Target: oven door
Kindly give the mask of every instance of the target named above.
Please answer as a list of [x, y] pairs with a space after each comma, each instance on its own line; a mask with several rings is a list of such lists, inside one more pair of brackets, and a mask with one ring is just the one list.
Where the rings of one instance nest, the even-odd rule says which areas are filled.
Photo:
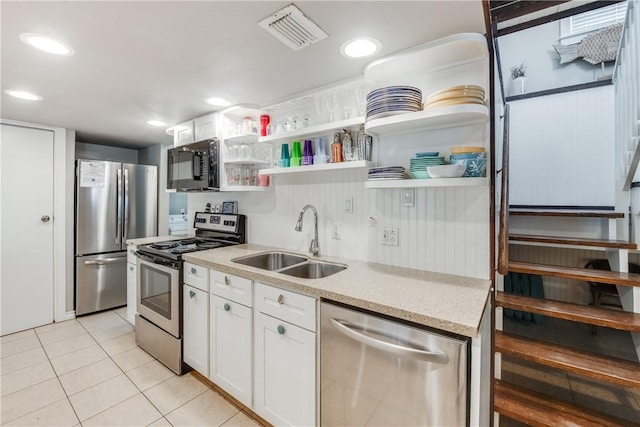
[[181, 262], [167, 260], [138, 253], [137, 272], [137, 309], [139, 314], [154, 324], [177, 338], [181, 337], [181, 325], [180, 316], [181, 294], [180, 288], [181, 276]]

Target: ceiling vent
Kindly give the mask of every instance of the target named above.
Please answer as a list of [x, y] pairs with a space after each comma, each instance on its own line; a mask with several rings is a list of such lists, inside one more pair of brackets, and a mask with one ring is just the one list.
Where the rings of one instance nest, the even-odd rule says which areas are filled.
[[292, 49], [296, 51], [315, 43], [328, 37], [328, 35], [299, 9], [293, 3], [276, 12], [258, 23], [258, 24], [279, 40]]

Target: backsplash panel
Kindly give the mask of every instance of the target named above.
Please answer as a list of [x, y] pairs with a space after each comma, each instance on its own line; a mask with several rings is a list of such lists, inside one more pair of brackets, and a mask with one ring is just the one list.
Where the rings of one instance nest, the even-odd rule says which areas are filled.
[[[240, 213], [247, 215], [248, 242], [279, 247], [290, 250], [307, 252], [313, 233], [313, 216], [311, 212], [305, 213], [302, 233], [294, 230], [298, 214], [304, 205], [313, 204], [319, 212], [319, 230], [320, 254], [419, 269], [489, 279], [489, 187], [416, 189], [415, 207], [403, 207], [401, 201], [401, 190], [366, 190], [363, 185], [367, 174], [367, 170], [344, 170], [273, 176], [272, 188], [264, 192], [188, 193], [188, 212], [192, 223], [194, 212], [204, 210], [206, 203], [220, 204], [224, 201], [238, 201]], [[399, 227], [399, 246], [385, 246], [381, 244], [383, 227]], [[333, 225], [339, 223], [340, 239], [332, 239]], [[353, 213], [345, 213], [346, 199], [353, 200]]]

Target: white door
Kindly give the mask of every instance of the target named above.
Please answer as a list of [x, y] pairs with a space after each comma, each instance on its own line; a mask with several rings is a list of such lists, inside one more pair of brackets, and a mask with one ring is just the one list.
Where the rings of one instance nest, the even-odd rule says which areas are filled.
[[302, 328], [257, 312], [255, 316], [255, 377], [254, 410], [273, 425], [306, 426], [316, 426], [316, 334]]
[[0, 288], [1, 312], [0, 336], [53, 322], [53, 219], [53, 149], [54, 135], [52, 131], [2, 124], [0, 141], [1, 235], [1, 283]]
[[251, 407], [252, 401], [252, 309], [245, 306], [218, 296], [210, 295], [210, 323], [211, 336], [210, 357], [210, 379], [219, 386], [246, 406]]
[[209, 294], [205, 292], [184, 284], [183, 291], [183, 304], [184, 308], [183, 319], [183, 358], [184, 362], [203, 375], [209, 377]]

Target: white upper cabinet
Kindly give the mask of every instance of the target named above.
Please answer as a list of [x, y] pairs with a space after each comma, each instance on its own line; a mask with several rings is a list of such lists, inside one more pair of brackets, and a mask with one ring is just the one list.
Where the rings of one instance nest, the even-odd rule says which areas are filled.
[[207, 115], [196, 118], [193, 120], [194, 134], [194, 141], [196, 142], [211, 139], [218, 136], [217, 132], [218, 126], [218, 121], [219, 115], [216, 113], [212, 113]]
[[179, 124], [167, 130], [167, 134], [172, 132], [173, 136], [173, 143], [174, 147], [177, 147], [190, 144], [194, 142], [194, 135], [193, 120], [189, 120], [189, 121]]

